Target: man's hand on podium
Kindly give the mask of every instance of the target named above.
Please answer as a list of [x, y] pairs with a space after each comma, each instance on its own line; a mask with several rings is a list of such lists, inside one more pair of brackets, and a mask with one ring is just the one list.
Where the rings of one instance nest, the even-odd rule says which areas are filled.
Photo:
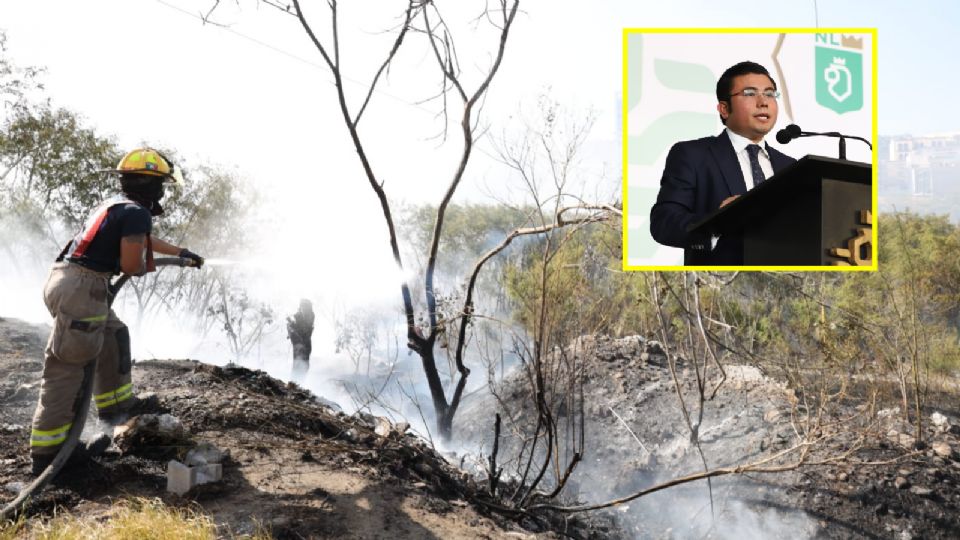
[[725, 199], [721, 202], [720, 207], [721, 208], [737, 199], [740, 195], [735, 195]]

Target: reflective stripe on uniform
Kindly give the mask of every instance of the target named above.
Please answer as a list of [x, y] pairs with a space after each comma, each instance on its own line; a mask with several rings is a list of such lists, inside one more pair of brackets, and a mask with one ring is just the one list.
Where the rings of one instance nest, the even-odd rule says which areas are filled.
[[107, 216], [110, 206], [103, 205], [98, 211], [99, 212], [92, 220], [88, 222], [86, 229], [75, 240], [75, 247], [69, 256], [74, 257], [79, 257], [83, 255], [93, 240]]
[[132, 383], [128, 383], [112, 391], [110, 391], [94, 396], [95, 403], [98, 409], [105, 408], [117, 404], [126, 400], [133, 396], [133, 390]]
[[42, 430], [32, 429], [30, 444], [31, 446], [42, 447], [53, 446], [61, 444], [66, 440], [69, 429], [72, 427], [72, 422], [52, 430]]
[[132, 203], [134, 202], [120, 194], [105, 201], [90, 215], [85, 223], [84, 228], [73, 240], [67, 249], [66, 258], [78, 258], [84, 255], [87, 250], [106, 219], [110, 209], [114, 206], [120, 204]]
[[102, 323], [106, 321], [108, 317], [107, 313], [102, 315], [97, 315], [73, 320], [70, 324], [70, 330], [78, 330], [82, 332], [90, 332], [96, 329], [95, 323]]

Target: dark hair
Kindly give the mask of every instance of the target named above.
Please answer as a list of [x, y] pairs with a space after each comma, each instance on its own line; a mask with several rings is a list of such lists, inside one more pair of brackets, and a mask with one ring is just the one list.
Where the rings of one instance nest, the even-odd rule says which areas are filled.
[[[718, 102], [727, 102], [730, 108], [730, 94], [732, 90], [733, 79], [741, 75], [754, 74], [765, 75], [771, 82], [775, 90], [776, 84], [765, 67], [757, 63], [750, 61], [742, 61], [730, 67], [722, 74], [717, 83], [716, 88], [716, 95]], [[725, 126], [726, 122], [721, 115], [721, 121]]]

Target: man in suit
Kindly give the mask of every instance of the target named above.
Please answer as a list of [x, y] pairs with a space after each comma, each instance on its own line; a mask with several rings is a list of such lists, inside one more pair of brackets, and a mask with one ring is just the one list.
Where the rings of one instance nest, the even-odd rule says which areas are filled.
[[653, 237], [658, 243], [684, 249], [684, 265], [743, 265], [742, 238], [737, 235], [714, 237], [694, 235], [687, 232], [688, 226], [699, 221], [711, 212], [729, 203], [753, 187], [796, 161], [766, 144], [764, 137], [776, 125], [779, 93], [773, 79], [761, 64], [745, 61], [728, 68], [719, 79], [716, 86], [717, 110], [726, 129], [720, 135], [676, 143], [671, 149], [667, 157], [657, 201], [651, 210], [650, 230]]

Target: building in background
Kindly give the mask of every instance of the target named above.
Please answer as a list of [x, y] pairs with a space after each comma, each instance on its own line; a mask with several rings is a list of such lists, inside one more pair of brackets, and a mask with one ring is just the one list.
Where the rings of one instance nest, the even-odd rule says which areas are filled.
[[952, 220], [960, 220], [960, 132], [942, 134], [885, 136], [880, 138], [878, 152], [879, 195], [881, 207], [886, 209], [911, 210], [922, 213], [950, 214]]

